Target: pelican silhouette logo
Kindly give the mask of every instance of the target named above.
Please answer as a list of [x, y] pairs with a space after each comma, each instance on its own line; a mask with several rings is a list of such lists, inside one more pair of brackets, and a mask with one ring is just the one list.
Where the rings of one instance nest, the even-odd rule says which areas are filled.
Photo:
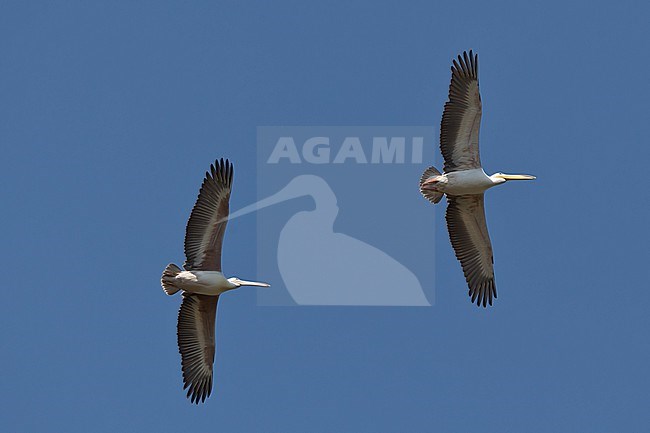
[[231, 219], [256, 211], [258, 227], [258, 272], [271, 281], [274, 291], [258, 291], [258, 304], [265, 305], [429, 306], [433, 301], [433, 256], [422, 251], [431, 252], [433, 233], [431, 214], [421, 207], [417, 189], [412, 184], [422, 169], [423, 151], [427, 160], [433, 159], [434, 131], [431, 127], [258, 127], [258, 202], [230, 214]]

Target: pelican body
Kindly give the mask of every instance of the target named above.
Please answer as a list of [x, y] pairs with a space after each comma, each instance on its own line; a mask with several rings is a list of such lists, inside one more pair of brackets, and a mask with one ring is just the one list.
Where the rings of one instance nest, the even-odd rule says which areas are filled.
[[181, 287], [184, 292], [212, 296], [217, 296], [229, 290], [235, 289], [242, 286], [249, 286], [268, 287], [268, 284], [258, 282], [241, 280], [235, 277], [229, 278], [225, 278], [221, 271], [181, 271], [173, 277], [172, 281], [167, 280], [167, 284], [177, 287]]
[[439, 193], [451, 195], [456, 195], [481, 194], [486, 190], [494, 186], [499, 185], [509, 180], [529, 180], [535, 178], [527, 175], [510, 175], [499, 173], [489, 176], [484, 171], [481, 167], [476, 169], [465, 170], [429, 176], [425, 179], [422, 186], [422, 190], [426, 192]]
[[241, 280], [235, 277], [226, 278], [221, 271], [221, 256], [223, 240], [229, 213], [229, 200], [234, 172], [232, 164], [222, 159], [209, 167], [211, 172], [207, 172], [198, 197], [187, 224], [185, 240], [185, 251], [186, 259], [183, 270], [174, 264], [169, 264], [162, 273], [161, 284], [166, 294], [172, 295], [182, 290], [183, 299], [178, 316], [177, 334], [183, 374], [184, 389], [188, 389], [187, 396], [194, 403], [204, 402], [211, 392], [212, 388], [215, 347], [215, 324], [217, 304], [220, 295], [225, 292], [243, 286], [269, 287], [267, 283]]
[[481, 166], [478, 142], [482, 110], [482, 105], [478, 83], [478, 57], [470, 50], [469, 54], [465, 52], [454, 61], [451, 68], [452, 76], [449, 88], [449, 99], [445, 104], [441, 124], [440, 148], [444, 158], [444, 172], [442, 173], [434, 167], [427, 168], [420, 179], [420, 191], [425, 198], [436, 205], [446, 195], [448, 204], [446, 218], [450, 240], [457, 258], [460, 262], [468, 285], [471, 301], [484, 307], [488, 304], [492, 305], [493, 299], [497, 297], [493, 265], [493, 254], [484, 212], [484, 192], [491, 187], [502, 184], [510, 180], [534, 180], [535, 176], [498, 173], [488, 176]]

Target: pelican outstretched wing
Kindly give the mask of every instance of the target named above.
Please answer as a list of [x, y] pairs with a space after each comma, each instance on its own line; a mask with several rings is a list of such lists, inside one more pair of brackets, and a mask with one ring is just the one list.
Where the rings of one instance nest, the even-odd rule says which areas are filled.
[[183, 299], [178, 316], [177, 334], [179, 351], [181, 355], [184, 389], [188, 389], [187, 396], [194, 403], [204, 402], [211, 392], [213, 380], [213, 368], [215, 352], [215, 321], [218, 297], [195, 294], [184, 292]]
[[186, 261], [183, 267], [187, 270], [198, 270], [221, 271], [221, 256], [223, 239], [229, 213], [229, 201], [234, 172], [233, 165], [227, 160], [222, 159], [211, 165], [209, 173], [207, 172], [186, 227], [185, 246]]
[[469, 295], [472, 301], [484, 307], [488, 304], [492, 305], [492, 300], [497, 297], [494, 278], [493, 261], [493, 254], [485, 217], [484, 206], [484, 194], [476, 195], [447, 196], [448, 205], [446, 214], [446, 218], [450, 240], [457, 258], [460, 262], [469, 287]]
[[458, 56], [458, 63], [455, 59], [451, 68], [452, 76], [449, 88], [449, 100], [445, 104], [441, 123], [440, 146], [444, 159], [444, 173], [455, 171], [481, 168], [478, 142], [482, 110], [478, 81], [478, 57], [470, 50], [469, 55], [465, 52]]

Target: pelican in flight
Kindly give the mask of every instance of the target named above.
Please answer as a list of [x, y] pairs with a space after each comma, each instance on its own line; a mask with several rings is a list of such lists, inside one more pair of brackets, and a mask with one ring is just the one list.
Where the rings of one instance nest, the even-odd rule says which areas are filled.
[[224, 292], [244, 286], [270, 287], [266, 283], [241, 280], [235, 277], [226, 279], [221, 271], [221, 257], [223, 240], [229, 213], [229, 201], [233, 178], [233, 165], [227, 160], [222, 159], [211, 166], [206, 175], [187, 224], [184, 246], [186, 260], [182, 270], [174, 264], [169, 264], [164, 270], [161, 280], [162, 287], [167, 295], [172, 295], [181, 290], [183, 297], [178, 316], [177, 333], [179, 351], [181, 355], [184, 389], [188, 389], [187, 396], [194, 403], [204, 402], [211, 392], [213, 379], [213, 367], [215, 351], [215, 323], [217, 304], [220, 295]]
[[468, 285], [471, 301], [484, 307], [497, 297], [493, 265], [493, 254], [484, 213], [484, 191], [494, 186], [502, 184], [509, 180], [534, 180], [535, 176], [498, 173], [488, 176], [481, 167], [478, 143], [482, 109], [478, 80], [478, 57], [471, 50], [453, 61], [451, 82], [449, 88], [449, 99], [445, 104], [441, 123], [440, 146], [444, 161], [444, 169], [442, 174], [434, 167], [427, 168], [420, 179], [420, 191], [425, 198], [435, 204], [446, 194], [448, 203], [446, 217], [449, 236], [457, 258], [460, 262]]

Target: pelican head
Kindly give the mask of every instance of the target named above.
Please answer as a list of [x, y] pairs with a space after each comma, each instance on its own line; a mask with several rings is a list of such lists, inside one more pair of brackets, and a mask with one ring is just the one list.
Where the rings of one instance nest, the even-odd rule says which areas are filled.
[[535, 180], [536, 178], [535, 176], [523, 174], [505, 174], [498, 172], [489, 177], [495, 184], [499, 184], [511, 180]]
[[232, 277], [227, 280], [236, 287], [247, 286], [266, 287], [270, 287], [270, 285], [266, 283], [262, 282], [248, 281], [242, 280], [236, 277]]

